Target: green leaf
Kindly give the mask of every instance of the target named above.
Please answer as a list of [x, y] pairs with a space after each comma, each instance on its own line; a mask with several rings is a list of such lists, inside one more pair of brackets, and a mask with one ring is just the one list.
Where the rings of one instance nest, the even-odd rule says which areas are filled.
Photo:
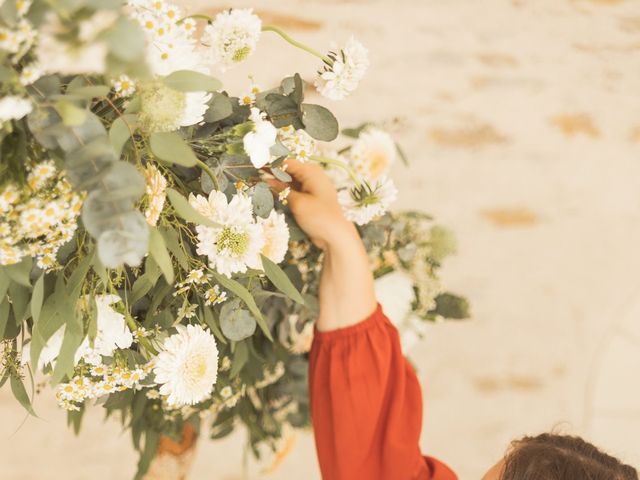
[[185, 220], [192, 223], [213, 227], [219, 227], [219, 225], [198, 212], [198, 211], [194, 209], [184, 197], [174, 189], [168, 188], [166, 192], [169, 199], [173, 207], [178, 215]]
[[267, 218], [274, 207], [274, 200], [269, 185], [263, 182], [261, 182], [255, 185], [252, 197], [252, 202], [254, 213], [260, 217]]
[[225, 95], [221, 93], [214, 93], [209, 107], [204, 116], [204, 120], [209, 123], [213, 123], [224, 119], [232, 115], [233, 111], [233, 107], [229, 98]]
[[77, 106], [70, 101], [60, 100], [55, 105], [56, 110], [63, 120], [64, 125], [69, 126], [79, 126], [83, 124], [87, 117], [87, 110]]
[[124, 146], [135, 131], [137, 127], [136, 123], [137, 115], [131, 114], [125, 114], [115, 120], [111, 126], [109, 133], [109, 139], [117, 157], [120, 157]]
[[103, 85], [91, 85], [87, 86], [83, 86], [74, 88], [68, 87], [67, 93], [74, 97], [76, 97], [90, 100], [97, 97], [103, 97], [107, 95], [110, 91], [110, 87]]
[[470, 309], [468, 300], [462, 297], [449, 293], [442, 293], [435, 298], [436, 304], [435, 313], [449, 319], [457, 319], [459, 320], [469, 318], [470, 314]]
[[138, 469], [134, 478], [134, 480], [142, 480], [144, 476], [147, 472], [151, 463], [157, 452], [160, 438], [159, 432], [150, 429], [145, 432], [145, 446], [138, 463]]
[[327, 109], [319, 105], [309, 104], [302, 104], [302, 122], [307, 133], [312, 137], [321, 141], [332, 141], [338, 136], [339, 130], [338, 122], [334, 115]]
[[28, 306], [30, 293], [30, 289], [16, 283], [11, 283], [9, 287], [9, 294], [11, 298], [11, 303], [14, 314], [16, 325], [20, 325], [25, 318]]
[[219, 284], [239, 297], [247, 306], [255, 318], [262, 331], [269, 340], [274, 341], [266, 322], [259, 309], [251, 293], [240, 283], [233, 279], [220, 274], [215, 271], [211, 271]]
[[44, 272], [38, 279], [34, 285], [33, 291], [31, 295], [30, 309], [33, 322], [37, 322], [39, 318], [43, 303], [44, 289]]
[[22, 381], [19, 377], [15, 375], [11, 375], [10, 383], [12, 391], [15, 397], [18, 401], [27, 411], [31, 416], [37, 417], [24, 385]]
[[10, 305], [8, 299], [5, 298], [0, 305], [0, 339], [5, 337], [5, 332], [8, 321], [10, 310]]
[[95, 252], [95, 249], [92, 245], [91, 247], [82, 260], [77, 265], [67, 283], [67, 289], [69, 292], [71, 301], [74, 302], [79, 298], [84, 281], [91, 266]]
[[236, 346], [232, 362], [232, 365], [230, 373], [230, 377], [236, 377], [248, 361], [249, 359], [249, 350], [246, 342], [242, 341], [236, 344]]
[[164, 78], [164, 83], [175, 90], [184, 92], [207, 91], [215, 91], [221, 88], [222, 84], [220, 81], [208, 75], [194, 71], [188, 70], [180, 70], [172, 73]]
[[218, 340], [225, 344], [227, 343], [226, 339], [220, 330], [217, 323], [213, 313], [212, 309], [207, 306], [203, 306], [203, 314], [204, 320], [206, 324], [211, 330]]
[[145, 52], [146, 39], [143, 31], [137, 24], [125, 15], [121, 15], [115, 26], [108, 30], [106, 41], [108, 41], [110, 54], [126, 62], [132, 62], [139, 59], [142, 60]]
[[179, 134], [175, 132], [157, 132], [150, 135], [150, 145], [152, 153], [159, 159], [165, 162], [190, 167], [196, 165], [197, 159], [193, 151]]
[[162, 271], [167, 283], [172, 284], [174, 280], [174, 274], [172, 262], [162, 235], [160, 233], [156, 228], [150, 228], [150, 235], [149, 252]]
[[275, 93], [270, 93], [265, 97], [264, 102], [265, 108], [270, 120], [276, 128], [280, 128], [291, 125], [296, 129], [303, 128], [303, 124], [301, 120], [301, 113], [300, 106], [291, 97]]
[[167, 226], [165, 227], [159, 227], [159, 231], [164, 238], [165, 244], [180, 266], [184, 270], [189, 270], [189, 259], [183, 247], [181, 247], [179, 240], [179, 234], [172, 226]]
[[80, 410], [76, 411], [67, 411], [67, 426], [71, 427], [76, 435], [78, 435], [80, 431], [83, 415], [86, 410], [84, 404], [80, 406]]
[[75, 354], [84, 339], [82, 322], [71, 308], [68, 316], [67, 316], [64, 336], [62, 344], [51, 379], [53, 385], [58, 384], [66, 376], [70, 378], [73, 374], [75, 363]]
[[29, 277], [32, 267], [32, 261], [31, 257], [24, 257], [20, 263], [9, 265], [3, 267], [4, 271], [9, 278], [13, 281], [27, 287], [31, 286]]
[[0, 267], [0, 299], [6, 298], [5, 297], [8, 288], [11, 281], [10, 279], [3, 268], [7, 268], [5, 267]]
[[262, 260], [262, 264], [266, 275], [276, 288], [286, 295], [294, 301], [304, 306], [305, 302], [302, 296], [293, 284], [281, 267], [265, 256], [261, 254]]
[[220, 313], [220, 328], [227, 339], [234, 341], [240, 341], [253, 335], [257, 326], [256, 321], [249, 311], [239, 308], [240, 301], [236, 299], [235, 301], [229, 301], [224, 304]]

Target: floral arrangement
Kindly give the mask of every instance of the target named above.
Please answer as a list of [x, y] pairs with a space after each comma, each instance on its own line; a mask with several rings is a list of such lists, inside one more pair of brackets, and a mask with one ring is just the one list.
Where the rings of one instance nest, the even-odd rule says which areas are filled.
[[[295, 41], [277, 27], [265, 25], [249, 8], [225, 11], [212, 18], [189, 16], [165, 0], [85, 1], [3, 0], [0, 5], [0, 332], [2, 336], [0, 387], [8, 382], [17, 400], [31, 415], [35, 375], [44, 375], [77, 432], [89, 404], [101, 405], [109, 415], [118, 414], [141, 454], [137, 477], [145, 475], [162, 435], [179, 438], [187, 423], [197, 430], [203, 421], [209, 422], [211, 438], [222, 438], [240, 424], [246, 425], [256, 455], [261, 444], [275, 450], [289, 430], [309, 425], [306, 371], [315, 318], [322, 254], [297, 226], [287, 207], [288, 188], [274, 193], [270, 181], [293, 182], [286, 170], [286, 158], [322, 163], [335, 181], [346, 216], [358, 225], [380, 282], [402, 274], [405, 301], [402, 323], [410, 314], [423, 320], [466, 317], [465, 299], [443, 292], [436, 279], [441, 261], [454, 250], [452, 236], [421, 213], [387, 213], [398, 192], [387, 174], [401, 152], [388, 133], [373, 125], [344, 130], [341, 139], [337, 120], [326, 107], [304, 101], [305, 83], [297, 73], [267, 91], [252, 83], [236, 97], [224, 90], [211, 71], [230, 69], [254, 53], [262, 33], [270, 32], [320, 58], [315, 89], [328, 100], [344, 100], [357, 86], [368, 68], [367, 50], [352, 37], [343, 48], [323, 55]], [[207, 23], [198, 37], [197, 22]]]

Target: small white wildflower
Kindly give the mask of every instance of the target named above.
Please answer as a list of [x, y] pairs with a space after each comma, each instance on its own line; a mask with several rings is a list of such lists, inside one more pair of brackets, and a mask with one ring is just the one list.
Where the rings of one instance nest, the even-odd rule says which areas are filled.
[[214, 287], [208, 289], [204, 294], [205, 300], [205, 305], [211, 306], [223, 303], [227, 298], [227, 292], [220, 292], [220, 287], [217, 285], [212, 286]]
[[19, 120], [31, 112], [33, 108], [31, 101], [17, 96], [9, 95], [11, 96], [6, 96], [0, 99], [0, 123], [10, 120]]
[[271, 156], [270, 149], [276, 142], [277, 134], [277, 130], [269, 121], [265, 119], [263, 114], [256, 108], [252, 106], [250, 119], [254, 124], [254, 130], [246, 134], [243, 138], [243, 145], [246, 152], [255, 168], [261, 168], [265, 165], [271, 162]]
[[118, 96], [123, 97], [128, 97], [134, 94], [136, 90], [136, 85], [135, 81], [130, 78], [126, 75], [122, 74], [117, 79], [112, 81], [112, 85], [115, 92]]

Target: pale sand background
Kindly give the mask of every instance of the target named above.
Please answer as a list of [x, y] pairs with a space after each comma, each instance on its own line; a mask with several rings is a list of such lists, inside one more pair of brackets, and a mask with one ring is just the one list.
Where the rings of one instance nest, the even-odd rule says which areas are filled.
[[[292, 34], [322, 50], [331, 38], [343, 42], [352, 31], [371, 49], [372, 69], [354, 97], [331, 106], [346, 127], [369, 119], [390, 124], [412, 159], [412, 169], [397, 168], [395, 177], [402, 192], [398, 206], [428, 210], [456, 231], [460, 240], [460, 254], [446, 264], [445, 284], [471, 298], [474, 314], [472, 322], [437, 325], [412, 352], [426, 394], [422, 449], [451, 463], [463, 480], [480, 479], [486, 467], [502, 454], [510, 438], [559, 426], [564, 430], [581, 434], [640, 466], [640, 254], [640, 0], [480, 0], [326, 1], [264, 0], [255, 3], [268, 22], [282, 24]], [[9, 438], [23, 416], [6, 390], [0, 393], [0, 479], [128, 479], [135, 461], [128, 439], [112, 421], [103, 426], [98, 411], [88, 418], [82, 435], [76, 439], [64, 428], [64, 416], [45, 395], [35, 403], [44, 421], [30, 419], [20, 431]], [[237, 93], [245, 89], [247, 73], [266, 86], [294, 70], [311, 79], [316, 60], [283, 44], [274, 34], [265, 34], [257, 56], [224, 78], [229, 89]], [[192, 479], [239, 479], [242, 436], [223, 441], [201, 443]], [[311, 436], [302, 434], [295, 449], [278, 472], [266, 478], [252, 470], [251, 479], [319, 479]], [[228, 4], [195, 1], [191, 4], [210, 11]]]

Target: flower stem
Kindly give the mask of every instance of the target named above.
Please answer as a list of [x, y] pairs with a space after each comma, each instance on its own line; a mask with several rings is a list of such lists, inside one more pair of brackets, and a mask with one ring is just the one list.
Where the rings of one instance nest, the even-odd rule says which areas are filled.
[[186, 19], [205, 20], [208, 22], [213, 22], [213, 18], [207, 15], [201, 14], [194, 14], [181, 18], [177, 23], [178, 25], [182, 24]]
[[359, 187], [361, 183], [352, 167], [345, 162], [340, 160], [321, 156], [315, 155], [311, 155], [310, 159], [317, 162], [328, 165], [334, 165], [339, 167], [346, 171], [349, 175], [352, 181]]
[[216, 190], [219, 190], [219, 184], [217, 178], [213, 172], [206, 163], [196, 158], [196, 162], [199, 167], [210, 177], [214, 185]]
[[332, 60], [328, 57], [305, 45], [293, 39], [283, 31], [279, 28], [274, 26], [266, 25], [262, 27], [262, 32], [269, 31], [274, 32], [282, 37], [286, 41], [292, 45], [305, 51], [321, 59], [328, 64], [333, 64]]

